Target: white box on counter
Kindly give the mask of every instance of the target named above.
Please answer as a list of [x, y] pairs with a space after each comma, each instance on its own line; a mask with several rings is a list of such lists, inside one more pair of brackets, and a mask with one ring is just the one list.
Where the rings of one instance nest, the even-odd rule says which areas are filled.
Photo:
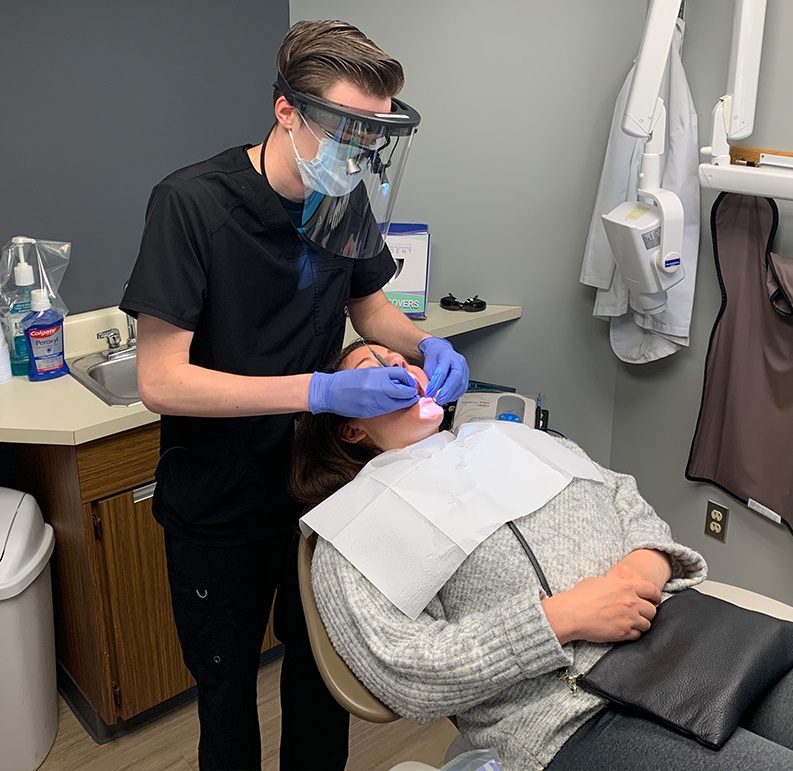
[[430, 261], [430, 236], [427, 224], [413, 223], [391, 223], [385, 240], [397, 265], [395, 275], [383, 289], [389, 301], [411, 318], [426, 318], [429, 265]]

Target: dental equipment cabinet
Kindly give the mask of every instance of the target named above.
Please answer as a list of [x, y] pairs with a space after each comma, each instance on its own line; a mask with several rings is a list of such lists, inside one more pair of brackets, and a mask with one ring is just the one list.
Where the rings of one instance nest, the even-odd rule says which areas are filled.
[[[140, 403], [123, 407], [109, 407], [71, 376], [35, 384], [18, 377], [4, 384], [0, 410], [0, 453], [9, 462], [0, 464], [0, 482], [33, 494], [56, 533], [53, 568], [59, 689], [93, 740], [105, 743], [155, 719], [192, 698], [192, 680], [184, 666], [172, 618], [161, 531], [150, 512], [155, 469], [159, 453], [159, 419]], [[433, 334], [446, 337], [521, 318], [520, 306], [491, 305], [479, 314], [446, 313], [433, 302], [420, 326]], [[93, 352], [105, 342], [96, 338], [96, 332], [126, 324], [124, 313], [114, 308], [66, 317], [68, 357]], [[278, 642], [269, 629], [263, 646], [263, 659], [277, 655]], [[43, 393], [51, 409], [39, 410]]]
[[[646, 139], [639, 175], [639, 202], [625, 202], [602, 218], [613, 253], [636, 307], [647, 313], [658, 313], [665, 307], [667, 290], [684, 278], [680, 259], [683, 235], [683, 210], [677, 195], [661, 188], [660, 166], [666, 143], [665, 107], [659, 93], [681, 5], [679, 0], [651, 0], [637, 59], [635, 72], [621, 125], [623, 132], [634, 137]], [[730, 147], [730, 141], [743, 140], [753, 133], [767, 0], [735, 0], [732, 36], [726, 91], [718, 100], [712, 112], [710, 145], [702, 148], [698, 175], [701, 188], [793, 200], [793, 158], [790, 153]], [[642, 204], [641, 199], [650, 200], [652, 205]]]

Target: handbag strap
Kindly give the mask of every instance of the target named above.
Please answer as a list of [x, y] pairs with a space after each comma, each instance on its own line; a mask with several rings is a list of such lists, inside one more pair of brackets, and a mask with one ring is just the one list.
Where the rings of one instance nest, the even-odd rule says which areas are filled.
[[[536, 573], [542, 588], [548, 597], [554, 596], [550, 586], [539, 562], [522, 534], [517, 527], [514, 522], [510, 521], [507, 525], [515, 536], [529, 559]], [[577, 675], [571, 673], [571, 667], [560, 667], [556, 672], [556, 676], [565, 682], [573, 696], [577, 696], [578, 692], [577, 681]]]
[[517, 527], [514, 522], [511, 521], [506, 524], [514, 534], [524, 551], [527, 555], [537, 575], [542, 588], [548, 597], [554, 596], [546, 577], [535, 555], [522, 534]]

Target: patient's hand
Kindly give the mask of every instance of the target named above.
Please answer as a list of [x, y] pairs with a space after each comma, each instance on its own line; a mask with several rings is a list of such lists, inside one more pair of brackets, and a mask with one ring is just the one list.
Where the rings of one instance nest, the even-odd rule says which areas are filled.
[[617, 642], [636, 639], [649, 629], [656, 612], [656, 606], [661, 600], [661, 592], [653, 583], [637, 576], [610, 574], [605, 576], [586, 578], [570, 590], [543, 600], [542, 604], [550, 625], [561, 644], [575, 640], [586, 640], [592, 642]]
[[632, 566], [624, 562], [618, 562], [605, 574], [608, 576], [629, 580], [649, 580], [647, 576], [642, 574]]
[[672, 574], [671, 565], [668, 555], [660, 551], [649, 549], [638, 549], [631, 552], [608, 571], [606, 575], [627, 579], [645, 579], [654, 584], [657, 588], [662, 589]]

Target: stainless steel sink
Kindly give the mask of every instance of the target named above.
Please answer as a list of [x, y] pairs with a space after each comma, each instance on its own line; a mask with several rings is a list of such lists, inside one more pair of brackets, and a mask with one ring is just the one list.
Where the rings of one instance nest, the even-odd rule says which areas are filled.
[[98, 352], [71, 359], [68, 363], [72, 376], [107, 404], [113, 406], [124, 406], [138, 403], [141, 401], [137, 386], [136, 359], [135, 351], [108, 358], [105, 352]]

